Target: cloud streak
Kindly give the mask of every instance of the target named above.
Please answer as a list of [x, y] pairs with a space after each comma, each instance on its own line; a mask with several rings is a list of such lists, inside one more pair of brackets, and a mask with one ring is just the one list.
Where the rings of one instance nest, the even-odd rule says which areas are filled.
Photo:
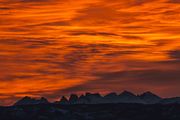
[[[72, 0], [19, 0], [0, 0], [0, 96], [1, 104], [9, 104], [20, 97], [27, 95], [36, 97], [41, 96], [45, 96], [53, 100], [57, 99], [57, 96], [64, 95], [74, 92], [78, 93], [87, 91], [100, 92], [120, 91], [127, 89], [137, 92], [144, 91], [146, 88], [163, 96], [178, 96], [179, 71], [180, 65], [179, 60], [180, 34], [180, 18], [179, 14], [180, 10], [180, 5], [178, 0], [128, 0], [124, 1], [120, 0], [97, 0], [89, 1], [79, 0], [75, 2]], [[12, 98], [12, 101], [7, 100]]]

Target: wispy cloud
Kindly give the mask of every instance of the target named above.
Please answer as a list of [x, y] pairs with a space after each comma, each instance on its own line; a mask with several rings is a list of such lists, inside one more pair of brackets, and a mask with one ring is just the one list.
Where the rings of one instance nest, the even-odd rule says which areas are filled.
[[124, 89], [129, 89], [137, 92], [145, 90], [146, 88], [156, 92], [161, 95], [166, 96], [171, 96], [178, 95], [179, 87], [178, 89], [179, 78], [178, 74], [180, 66], [179, 60], [180, 34], [180, 15], [179, 17], [180, 7], [179, 0], [110, 0], [97, 0], [89, 1], [79, 0], [75, 2], [71, 0], [0, 0], [0, 91], [0, 100], [5, 104], [12, 102], [7, 99], [10, 98], [13, 100], [25, 95], [35, 96], [45, 96], [52, 99], [56, 99], [56, 96], [68, 94], [72, 92], [98, 91], [102, 92], [115, 91], [120, 91]]

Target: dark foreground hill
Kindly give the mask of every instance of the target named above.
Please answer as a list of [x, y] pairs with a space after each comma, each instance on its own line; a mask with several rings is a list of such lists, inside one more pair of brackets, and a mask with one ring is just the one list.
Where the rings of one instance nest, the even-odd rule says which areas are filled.
[[83, 104], [68, 105], [52, 104], [48, 104], [28, 105], [20, 106], [4, 107], [0, 107], [0, 120], [180, 120], [180, 104], [135, 104], [125, 103], [121, 104], [115, 103], [117, 104]]

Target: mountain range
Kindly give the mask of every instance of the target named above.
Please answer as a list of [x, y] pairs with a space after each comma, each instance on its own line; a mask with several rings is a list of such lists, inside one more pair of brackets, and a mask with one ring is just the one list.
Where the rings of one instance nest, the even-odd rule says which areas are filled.
[[[176, 103], [180, 104], [180, 97], [168, 98], [162, 98], [155, 94], [151, 92], [146, 92], [142, 94], [138, 95], [136, 95], [130, 92], [126, 91], [123, 92], [119, 94], [115, 93], [115, 92], [107, 94], [108, 95], [102, 96], [101, 94], [97, 93], [86, 93], [85, 95], [81, 95], [79, 96], [75, 94], [71, 94], [69, 98], [69, 99], [64, 96], [62, 96], [60, 100], [53, 103], [56, 104], [77, 104], [100, 104], [117, 103], [130, 103], [147, 104], [172, 104]], [[17, 101], [14, 105], [15, 106], [22, 105], [26, 105], [43, 104], [48, 104], [50, 103], [47, 99], [43, 97], [39, 99], [37, 99], [26, 96], [26, 97], [23, 98]]]

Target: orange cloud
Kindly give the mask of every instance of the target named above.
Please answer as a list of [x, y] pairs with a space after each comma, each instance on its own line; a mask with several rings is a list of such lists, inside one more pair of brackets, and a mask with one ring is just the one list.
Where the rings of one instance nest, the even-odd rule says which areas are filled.
[[[166, 82], [162, 84], [163, 75], [168, 74], [167, 71], [175, 76], [179, 70], [180, 24], [180, 5], [178, 0], [128, 0], [124, 1], [120, 0], [97, 0], [89, 1], [79, 0], [75, 2], [72, 0], [42, 0], [38, 1], [32, 0], [0, 0], [0, 86], [1, 104], [9, 104], [21, 96], [28, 95], [37, 97], [40, 96], [45, 96], [53, 100], [62, 95], [71, 92], [96, 91], [107, 92], [112, 90], [119, 91], [125, 89], [131, 89], [137, 92], [147, 88], [155, 91], [164, 96], [170, 96], [177, 95], [178, 87], [168, 87], [169, 83], [175, 86], [178, 82], [176, 78], [172, 78], [167, 77]], [[145, 84], [146, 78], [140, 79], [145, 74], [151, 75], [153, 79], [147, 79], [153, 83], [152, 85]], [[126, 84], [122, 84], [120, 77], [124, 71], [126, 75], [124, 78]], [[110, 75], [110, 77], [104, 78], [104, 74]], [[116, 78], [110, 73], [117, 73]], [[101, 76], [93, 73], [102, 73]], [[136, 80], [130, 80], [135, 76]], [[152, 74], [156, 70], [157, 74]], [[10, 97], [13, 101], [8, 101]], [[141, 81], [137, 81], [138, 77]], [[140, 76], [138, 71], [141, 71]], [[94, 82], [98, 83], [96, 86]]]

